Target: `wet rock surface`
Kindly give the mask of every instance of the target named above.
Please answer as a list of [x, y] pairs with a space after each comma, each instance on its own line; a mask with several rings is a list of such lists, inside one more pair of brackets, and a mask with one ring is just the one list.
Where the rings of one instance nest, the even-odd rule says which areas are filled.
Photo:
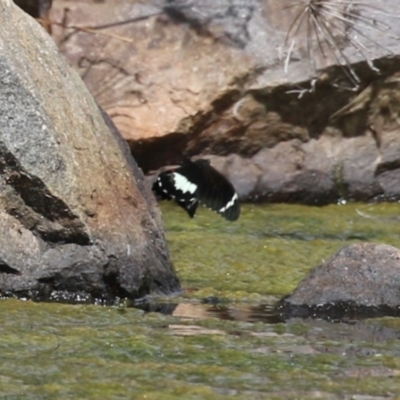
[[161, 217], [149, 188], [145, 185], [143, 175], [130, 155], [128, 147], [107, 115], [101, 111], [79, 78], [60, 57], [52, 41], [39, 25], [10, 2], [3, 2], [0, 7], [0, 111], [0, 273], [0, 295], [49, 300], [85, 300], [102, 299], [111, 301], [118, 297], [136, 298], [152, 293], [160, 292], [169, 294], [180, 290], [178, 279], [173, 271], [163, 232]]
[[369, 243], [361, 243], [347, 246], [343, 248], [330, 259], [313, 270], [298, 286], [290, 295], [282, 299], [277, 308], [280, 313], [287, 318], [295, 316], [302, 317], [318, 317], [334, 319], [373, 317], [385, 315], [400, 316], [400, 250], [390, 245]]
[[[181, 157], [206, 156], [230, 178], [243, 199], [323, 204], [340, 200], [398, 199], [398, 154], [393, 149], [399, 147], [399, 42], [396, 38], [400, 33], [396, 0], [380, 1], [378, 10], [375, 3], [358, 4], [346, 11], [337, 1], [328, 4], [339, 17], [334, 20], [336, 39], [342, 54], [336, 54], [322, 45], [325, 51], [321, 51], [315, 34], [307, 40], [306, 18], [298, 30], [292, 25], [301, 11], [301, 1], [296, 5], [291, 1], [206, 1], [196, 5], [182, 1], [152, 2], [122, 1], [117, 4], [59, 0], [53, 6], [54, 38], [62, 52], [81, 76], [96, 99], [110, 115], [127, 140], [139, 164], [146, 172], [181, 161]], [[351, 70], [338, 65], [351, 63]], [[361, 51], [362, 45], [369, 51]]]

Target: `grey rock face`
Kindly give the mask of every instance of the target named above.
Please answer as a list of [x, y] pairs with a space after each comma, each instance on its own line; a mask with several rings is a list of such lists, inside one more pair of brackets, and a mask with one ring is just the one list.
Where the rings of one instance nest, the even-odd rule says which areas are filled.
[[39, 25], [10, 2], [1, 2], [0, 7], [0, 283], [0, 294], [41, 299], [73, 300], [98, 298], [108, 300], [123, 296], [135, 298], [154, 292], [172, 293], [180, 290], [179, 283], [172, 268], [164, 236], [160, 215], [151, 192], [144, 183], [144, 177], [129, 154], [129, 150], [107, 115], [100, 110], [79, 78], [60, 57], [55, 46]]
[[359, 315], [377, 315], [381, 314], [398, 315], [400, 304], [400, 250], [390, 245], [367, 243], [349, 245], [341, 249], [330, 259], [323, 264], [315, 268], [298, 286], [291, 294], [283, 299], [278, 307], [285, 315], [300, 316], [325, 316], [336, 313]]

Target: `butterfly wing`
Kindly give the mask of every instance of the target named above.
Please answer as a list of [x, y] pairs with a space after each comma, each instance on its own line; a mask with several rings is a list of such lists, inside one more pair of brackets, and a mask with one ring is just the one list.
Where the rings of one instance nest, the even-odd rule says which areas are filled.
[[170, 170], [165, 172], [161, 173], [157, 178], [153, 184], [152, 189], [156, 194], [159, 197], [163, 200], [170, 200], [174, 198], [173, 191], [173, 183], [172, 178], [170, 174]]
[[163, 199], [169, 200], [173, 199], [180, 206], [186, 210], [192, 219], [198, 207], [198, 201], [196, 197], [197, 185], [190, 181], [186, 176], [188, 167], [184, 166], [179, 168], [174, 169], [161, 173], [153, 185], [153, 189], [157, 195]]
[[153, 189], [162, 199], [175, 200], [177, 204], [186, 210], [191, 218], [194, 216], [199, 202], [218, 213], [227, 219], [233, 221], [238, 219], [240, 214], [240, 205], [238, 196], [232, 184], [221, 174], [211, 166], [208, 160], [198, 160], [194, 162], [185, 159], [181, 167], [177, 168], [161, 173], [153, 185]]
[[232, 184], [227, 179], [204, 160], [199, 160], [194, 163], [201, 172], [197, 175], [201, 177], [198, 181], [197, 197], [199, 202], [210, 208], [229, 220], [234, 221], [238, 219], [240, 215], [240, 205], [239, 198]]

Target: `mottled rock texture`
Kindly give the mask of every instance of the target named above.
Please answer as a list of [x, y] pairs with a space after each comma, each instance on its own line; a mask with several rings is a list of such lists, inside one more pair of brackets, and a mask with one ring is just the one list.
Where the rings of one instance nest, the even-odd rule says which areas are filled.
[[346, 246], [336, 253], [333, 257], [314, 269], [298, 286], [292, 293], [281, 301], [278, 308], [285, 316], [320, 316], [325, 317], [330, 316], [354, 316], [399, 315], [400, 299], [400, 249], [385, 244], [361, 243]]
[[49, 18], [49, 12], [51, 8], [52, 4], [52, 0], [14, 0], [14, 3], [18, 5], [21, 8], [27, 13], [39, 21], [46, 30], [51, 34], [51, 22]]
[[[243, 199], [298, 202], [321, 204], [341, 200], [400, 199], [399, 127], [400, 35], [398, 0], [354, 2], [326, 1], [319, 14], [330, 22], [337, 47], [336, 54], [328, 49], [327, 40], [318, 40], [315, 34], [307, 41], [307, 18], [295, 19], [307, 2], [291, 0], [204, 0], [200, 2], [123, 0], [112, 2], [56, 0], [52, 9], [53, 35], [60, 49], [84, 80], [92, 94], [111, 116], [127, 140], [139, 164], [146, 172], [179, 161], [182, 156], [206, 156], [231, 179]], [[352, 66], [352, 73], [339, 67], [338, 63], [345, 63], [345, 58]], [[300, 28], [291, 27], [294, 21], [301, 22]]]
[[69, 68], [49, 36], [39, 25], [11, 2], [0, 1], [0, 257], [0, 295], [45, 299], [72, 300], [96, 298], [110, 300], [123, 296], [134, 298], [157, 292], [168, 293], [179, 291], [179, 283], [172, 268], [164, 236], [160, 215], [151, 192], [144, 184], [144, 177], [129, 153], [129, 149], [106, 114], [100, 110], [78, 75]]

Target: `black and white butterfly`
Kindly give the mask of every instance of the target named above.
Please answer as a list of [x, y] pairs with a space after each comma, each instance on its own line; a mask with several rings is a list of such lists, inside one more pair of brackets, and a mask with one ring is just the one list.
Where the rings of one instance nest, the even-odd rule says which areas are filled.
[[181, 166], [161, 173], [153, 185], [153, 189], [157, 195], [163, 199], [171, 200], [175, 200], [177, 204], [186, 210], [190, 217], [194, 216], [199, 203], [215, 211], [227, 219], [233, 221], [238, 220], [240, 213], [240, 205], [239, 198], [232, 184], [220, 173], [211, 166], [209, 160], [200, 159], [193, 162], [189, 160], [185, 160]]

